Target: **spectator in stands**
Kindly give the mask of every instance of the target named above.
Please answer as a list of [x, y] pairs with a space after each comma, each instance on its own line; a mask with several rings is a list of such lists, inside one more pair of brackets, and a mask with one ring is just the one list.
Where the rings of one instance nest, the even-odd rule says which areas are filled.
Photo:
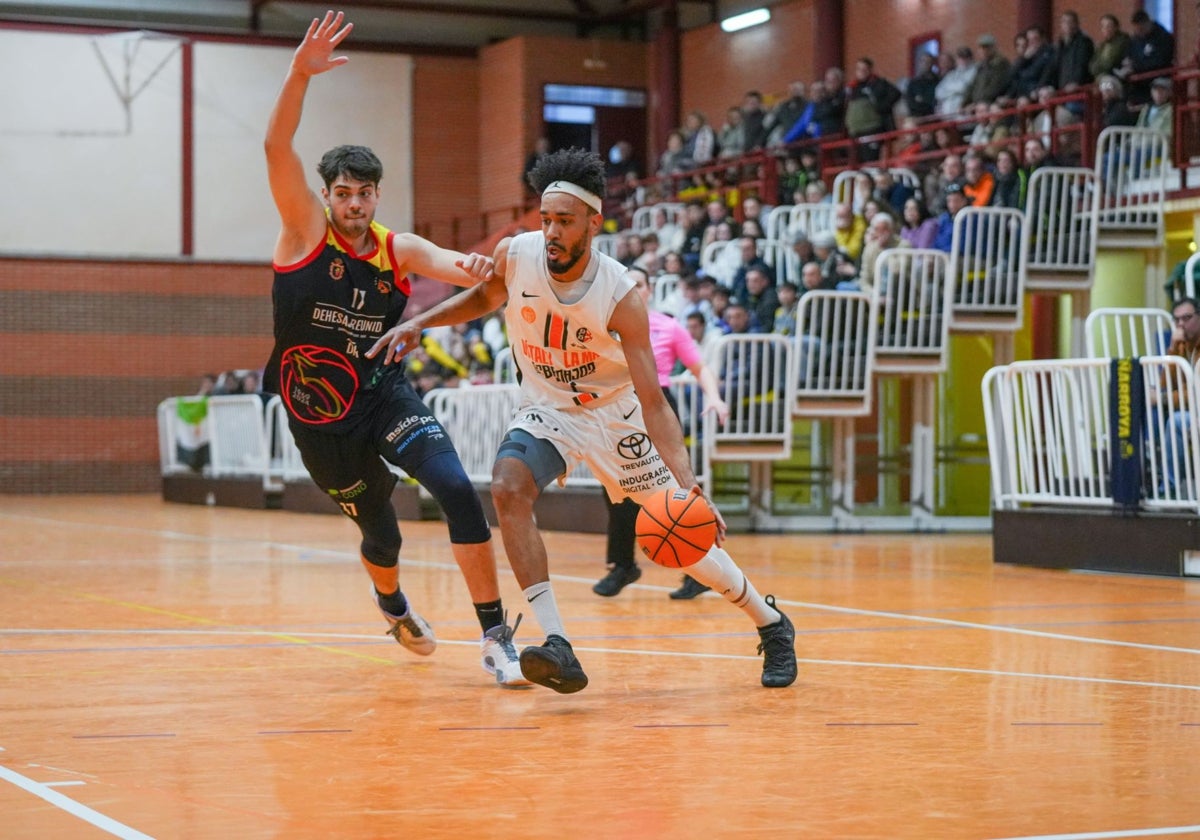
[[234, 370], [228, 370], [219, 375], [212, 392], [213, 396], [231, 395], [235, 395], [244, 393], [242, 378], [238, 371]]
[[[1089, 69], [1095, 50], [1094, 41], [1081, 30], [1077, 13], [1069, 10], [1059, 14], [1059, 38], [1055, 45], [1054, 70], [1046, 80], [1060, 92], [1069, 93], [1092, 82], [1093, 77]], [[1078, 103], [1078, 113], [1082, 113], [1083, 103]]]
[[623, 181], [632, 173], [635, 177], [639, 174], [637, 165], [633, 155], [633, 146], [626, 140], [619, 140], [611, 147], [606, 165], [606, 177], [611, 181]]
[[765, 232], [757, 219], [746, 219], [740, 227], [740, 234], [743, 236], [749, 236], [756, 239], [766, 239]]
[[814, 260], [803, 263], [800, 270], [801, 288], [801, 295], [807, 291], [825, 288], [833, 288], [836, 286], [826, 286], [824, 275], [822, 274], [821, 265], [818, 260]]
[[641, 236], [631, 230], [627, 230], [619, 234], [618, 261], [627, 267], [632, 265], [643, 255], [643, 244]]
[[836, 245], [839, 250], [849, 257], [851, 261], [857, 262], [863, 247], [866, 229], [866, 222], [862, 215], [854, 212], [852, 205], [848, 204], [840, 204], [835, 207], [834, 214], [834, 233]]
[[[726, 334], [739, 335], [757, 333], [762, 331], [755, 328], [752, 322], [750, 311], [743, 300], [731, 296], [723, 313], [723, 318], [728, 328]], [[723, 379], [727, 381], [728, 377], [728, 371]]]
[[941, 213], [937, 220], [937, 228], [932, 245], [933, 248], [949, 253], [952, 251], [954, 218], [962, 209], [968, 205], [968, 200], [960, 183], [950, 183], [944, 190], [945, 211]]
[[896, 233], [895, 222], [889, 214], [879, 213], [873, 217], [867, 232], [858, 274], [858, 287], [861, 292], [872, 293], [875, 280], [875, 265], [879, 256], [885, 251], [900, 246], [900, 240]]
[[814, 255], [811, 243], [806, 232], [802, 230], [796, 230], [791, 233], [790, 242], [791, 250], [794, 255], [795, 259], [794, 265], [801, 265], [814, 259]]
[[945, 198], [947, 188], [952, 184], [961, 186], [964, 179], [963, 165], [961, 156], [957, 154], [949, 154], [943, 160], [940, 169], [927, 176], [924, 182], [924, 196], [931, 197], [926, 201], [931, 213], [938, 214], [945, 210]]
[[990, 104], [997, 100], [1008, 89], [1012, 74], [1012, 63], [998, 51], [996, 39], [990, 34], [982, 34], [977, 40], [981, 55], [973, 81], [965, 99], [966, 104]]
[[973, 84], [977, 70], [972, 49], [968, 46], [962, 46], [954, 52], [954, 68], [946, 70], [936, 88], [936, 96], [935, 113], [945, 116], [956, 116], [961, 113]]
[[745, 152], [757, 151], [764, 146], [767, 138], [766, 118], [768, 114], [763, 110], [762, 94], [756, 90], [751, 90], [744, 94], [741, 110], [745, 136]]
[[[849, 137], [857, 138], [893, 130], [894, 126], [893, 109], [901, 97], [901, 92], [889, 81], [875, 73], [873, 59], [863, 56], [855, 63], [855, 75], [847, 90], [845, 125]], [[879, 140], [864, 142], [859, 148], [859, 159], [865, 161], [874, 161], [880, 157], [881, 146]]]
[[1105, 14], [1100, 18], [1099, 27], [1100, 40], [1096, 47], [1088, 67], [1092, 77], [1098, 80], [1103, 76], [1115, 74], [1124, 64], [1129, 57], [1131, 46], [1130, 36], [1121, 30], [1118, 18], [1112, 14]]
[[907, 200], [903, 206], [902, 222], [899, 233], [899, 237], [902, 243], [914, 248], [931, 248], [938, 228], [938, 221], [931, 217], [927, 207], [923, 202], [914, 197]]
[[701, 355], [706, 364], [711, 365], [714, 349], [720, 336], [725, 334], [710, 324], [708, 319], [702, 313], [694, 312], [686, 316], [684, 320], [684, 325], [689, 335], [699, 347]]
[[905, 87], [904, 98], [908, 115], [915, 118], [933, 116], [936, 103], [936, 89], [940, 79], [937, 73], [936, 58], [930, 52], [922, 52], [917, 56], [915, 72]]
[[748, 195], [741, 201], [742, 219], [743, 228], [747, 222], [753, 222], [757, 224], [761, 232], [764, 223], [763, 212], [763, 203], [757, 195]]
[[1034, 101], [1042, 107], [1030, 120], [1027, 126], [1027, 134], [1032, 134], [1038, 137], [1044, 146], [1049, 149], [1054, 140], [1054, 132], [1056, 113], [1056, 106], [1050, 103], [1056, 93], [1053, 87], [1044, 86], [1035, 91]]
[[788, 336], [796, 334], [799, 291], [797, 285], [789, 281], [785, 281], [777, 286], [778, 306], [774, 314], [772, 333]]
[[710, 300], [711, 306], [711, 325], [723, 334], [730, 332], [730, 326], [726, 319], [726, 314], [731, 298], [729, 288], [716, 284], [712, 287]]
[[808, 183], [805, 187], [805, 203], [817, 204], [830, 203], [832, 199], [823, 180], [817, 179]]
[[1014, 62], [1012, 79], [1006, 95], [1000, 102], [1007, 105], [1013, 104], [1024, 105], [1033, 100], [1038, 89], [1045, 85], [1054, 63], [1054, 50], [1046, 41], [1045, 34], [1041, 27], [1036, 26], [1026, 29], [1026, 49]]
[[740, 262], [731, 276], [730, 287], [734, 296], [746, 299], [746, 277], [751, 270], [761, 270], [769, 279], [770, 285], [774, 285], [775, 279], [774, 273], [770, 266], [757, 254], [757, 241], [755, 237], [749, 236], [740, 236], [736, 243]]
[[685, 229], [681, 221], [682, 213], [678, 211], [668, 212], [667, 208], [660, 204], [654, 208], [652, 219], [652, 225], [657, 235], [660, 248], [665, 252], [677, 252], [682, 249], [685, 238]]
[[969, 145], [973, 147], [988, 160], [994, 162], [1000, 150], [1008, 146], [1012, 133], [1009, 124], [1009, 118], [1004, 115], [1004, 107], [996, 101], [987, 106], [987, 112], [985, 120], [976, 127], [977, 135], [974, 131]]
[[242, 393], [262, 395], [261, 386], [261, 378], [258, 371], [254, 370], [248, 370], [241, 376]]
[[685, 149], [685, 139], [682, 132], [676, 129], [668, 132], [666, 149], [660, 156], [657, 171], [657, 175], [661, 177], [668, 177], [682, 174], [694, 168], [694, 162], [687, 157]]
[[777, 103], [768, 113], [764, 121], [764, 129], [766, 133], [765, 145], [772, 147], [783, 145], [789, 132], [807, 111], [811, 114], [810, 104], [806, 96], [806, 85], [801, 81], [793, 81], [788, 88], [788, 96]]
[[1110, 74], [1106, 74], [1099, 76], [1097, 84], [1101, 97], [1103, 110], [1101, 118], [1101, 128], [1112, 126], [1132, 126], [1136, 124], [1137, 117], [1129, 109], [1124, 92], [1124, 88], [1121, 82], [1117, 77]]
[[[670, 377], [679, 363], [694, 375], [703, 394], [704, 410], [713, 413], [718, 423], [723, 425], [728, 419], [729, 411], [723, 400], [719, 384], [715, 375], [705, 364], [699, 348], [680, 322], [650, 308], [651, 293], [650, 278], [643, 272], [632, 268], [627, 274], [635, 283], [635, 293], [639, 295], [647, 311], [650, 342], [659, 385], [667, 402], [675, 416], [679, 418], [679, 408], [671, 389]], [[614, 504], [603, 490], [608, 512], [606, 562], [610, 571], [592, 587], [595, 593], [605, 597], [617, 596], [623, 588], [641, 578], [641, 571], [634, 559], [636, 521], [640, 507], [629, 498]], [[688, 577], [699, 594], [709, 588]]]
[[869, 231], [871, 222], [875, 216], [880, 214], [888, 216], [894, 221], [897, 219], [897, 213], [892, 207], [873, 195], [864, 205], [862, 216], [866, 224], [867, 230]]
[[986, 169], [982, 158], [979, 154], [970, 153], [963, 158], [964, 173], [962, 186], [964, 194], [967, 198], [971, 206], [980, 207], [989, 206], [994, 192], [995, 184], [993, 175]]
[[698, 201], [692, 201], [685, 205], [684, 212], [684, 231], [683, 242], [680, 252], [689, 271], [694, 272], [699, 268], [703, 239], [708, 223], [705, 206]]
[[753, 332], [772, 332], [774, 325], [775, 310], [779, 307], [779, 300], [774, 287], [774, 278], [766, 273], [765, 266], [751, 268], [745, 275], [745, 295], [734, 294], [733, 298], [742, 300], [750, 314], [750, 321]]
[[653, 277], [660, 273], [662, 269], [658, 235], [651, 229], [639, 235], [641, 251], [640, 255], [633, 261], [632, 266], [639, 268], [646, 272], [649, 276]]
[[1058, 165], [1057, 161], [1049, 152], [1045, 144], [1037, 138], [1031, 137], [1026, 139], [1023, 147], [1024, 157], [1024, 170], [1027, 176], [1030, 175], [1040, 167]]
[[933, 131], [919, 129], [917, 121], [909, 116], [901, 120], [901, 130], [896, 139], [891, 163], [896, 166], [913, 169], [919, 174], [930, 169], [929, 156], [938, 150]]
[[374, 600], [399, 644], [419, 655], [430, 655], [437, 645], [431, 628], [415, 611], [400, 586], [397, 561], [401, 540], [391, 496], [396, 480], [386, 464], [399, 466], [434, 496], [448, 520], [451, 551], [465, 579], [481, 630], [482, 665], [502, 684], [525, 684], [502, 606], [490, 531], [478, 496], [445, 431], [405, 381], [401, 365], [381, 365], [374, 356], [379, 332], [400, 323], [407, 302], [408, 273], [466, 287], [492, 275], [492, 258], [443, 249], [411, 233], [392, 234], [375, 221], [383, 167], [374, 153], [364, 146], [338, 146], [322, 156], [318, 169], [323, 182], [320, 195], [312, 190], [295, 145], [306, 94], [315, 77], [345, 64], [347, 57], [332, 55], [352, 29], [341, 13], [330, 12], [312, 23], [292, 58], [268, 119], [264, 144], [268, 181], [282, 225], [273, 249], [275, 345], [265, 371], [264, 389], [281, 396], [295, 442], [314, 481], [361, 531], [360, 556], [371, 581]]
[[875, 177], [875, 183], [874, 196], [890, 209], [901, 208], [907, 200], [915, 194], [914, 188], [904, 181], [898, 180], [890, 169], [882, 169]]
[[992, 206], [1023, 209], [1025, 201], [1025, 190], [1028, 174], [1020, 168], [1016, 155], [1011, 149], [1006, 148], [999, 151], [996, 158]]
[[[1171, 155], [1173, 136], [1173, 119], [1172, 84], [1169, 78], [1160, 77], [1153, 80], [1151, 87], [1151, 101], [1139, 112], [1135, 125], [1138, 127], [1154, 129], [1166, 138], [1166, 154], [1169, 161]], [[1135, 158], [1131, 163], [1135, 176], [1145, 168], [1159, 162]]]
[[[1187, 404], [1186, 395], [1173, 387], [1176, 381], [1175, 377], [1165, 377], [1156, 391], [1152, 391], [1152, 399], [1157, 400], [1163, 411], [1170, 412], [1170, 433], [1173, 439], [1170, 449], [1171, 457], [1165, 457], [1164, 486], [1159, 489], [1172, 493], [1175, 489], [1175, 466], [1189, 456], [1188, 440], [1192, 423], [1190, 412], [1197, 409]], [[1200, 302], [1190, 297], [1181, 297], [1172, 304], [1171, 311], [1174, 326], [1167, 354], [1186, 359], [1195, 374], [1200, 374]]]
[[[844, 73], [840, 67], [830, 67], [825, 72], [823, 80], [810, 86], [810, 94], [816, 104], [814, 117], [819, 129], [817, 136], [824, 138], [843, 134], [845, 129], [845, 116], [846, 106]], [[818, 90], [822, 95], [817, 99]]]
[[716, 133], [708, 123], [704, 114], [699, 111], [692, 111], [685, 117], [684, 132], [685, 139], [684, 148], [684, 156], [691, 161], [694, 166], [700, 167], [711, 163], [716, 157], [718, 151]]
[[727, 109], [726, 120], [719, 133], [718, 141], [720, 158], [739, 158], [748, 151], [747, 140], [747, 132], [744, 123], [742, 110], [735, 106]]
[[853, 175], [850, 204], [855, 214], [861, 214], [865, 203], [875, 194], [876, 184], [875, 178], [867, 170], [859, 170]]
[[1175, 39], [1173, 34], [1151, 18], [1144, 9], [1138, 9], [1131, 18], [1132, 32], [1129, 56], [1118, 74], [1127, 81], [1131, 104], [1142, 104], [1147, 102], [1150, 94], [1150, 81], [1145, 78], [1134, 78], [1173, 67], [1175, 52]]
[[836, 289], [843, 283], [852, 283], [857, 273], [857, 267], [853, 259], [838, 247], [836, 236], [832, 231], [818, 231], [810, 236], [821, 278], [819, 288]]

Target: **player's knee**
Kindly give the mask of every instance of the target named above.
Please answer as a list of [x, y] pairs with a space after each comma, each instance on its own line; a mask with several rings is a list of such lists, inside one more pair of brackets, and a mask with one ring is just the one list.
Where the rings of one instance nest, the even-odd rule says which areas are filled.
[[445, 454], [430, 459], [422, 465], [415, 476], [434, 498], [446, 514], [451, 542], [457, 544], [478, 544], [490, 540], [490, 528], [487, 522], [478, 493], [456, 457]]
[[373, 511], [370, 515], [361, 515], [357, 521], [362, 535], [360, 547], [363, 556], [372, 566], [391, 567], [397, 565], [402, 540], [394, 510], [389, 509]]
[[503, 461], [498, 461], [494, 470], [490, 490], [493, 502], [499, 514], [503, 515], [509, 512], [521, 512], [532, 509], [533, 502], [540, 491], [527, 475], [518, 470], [503, 469]]

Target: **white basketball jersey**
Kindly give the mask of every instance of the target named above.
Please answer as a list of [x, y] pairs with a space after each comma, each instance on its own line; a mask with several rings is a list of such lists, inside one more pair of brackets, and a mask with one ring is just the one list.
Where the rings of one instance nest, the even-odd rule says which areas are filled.
[[600, 407], [634, 392], [621, 343], [608, 329], [608, 322], [616, 304], [635, 287], [620, 263], [593, 250], [583, 278], [579, 282], [591, 285], [575, 303], [563, 304], [556, 294], [546, 261], [544, 237], [540, 230], [514, 236], [508, 249], [506, 279], [508, 294], [505, 317], [512, 357], [517, 368], [525, 402], [568, 408], [573, 406]]

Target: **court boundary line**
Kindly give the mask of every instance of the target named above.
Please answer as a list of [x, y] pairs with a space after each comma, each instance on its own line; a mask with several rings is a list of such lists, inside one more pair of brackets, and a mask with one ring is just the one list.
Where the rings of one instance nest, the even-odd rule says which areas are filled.
[[74, 800], [58, 792], [45, 783], [35, 781], [5, 766], [0, 763], [0, 780], [5, 780], [19, 788], [40, 798], [62, 811], [80, 819], [106, 832], [123, 840], [155, 840], [152, 836], [139, 831]]
[[[299, 648], [308, 648], [338, 653], [338, 649], [308, 641], [312, 639], [355, 641], [378, 640], [377, 635], [321, 632], [267, 631], [247, 629], [212, 630], [190, 629], [74, 629], [0, 628], [0, 636], [31, 635], [152, 635], [247, 636], [290, 640]], [[1088, 676], [980, 669], [951, 666], [830, 659], [797, 658], [798, 664], [822, 667], [856, 667], [952, 673], [994, 677], [1042, 679], [1144, 688], [1156, 688], [1200, 692], [1200, 685], [1165, 683]], [[758, 655], [686, 651], [671, 651], [574, 645], [575, 650], [586, 653], [748, 661], [762, 661]], [[478, 640], [438, 639], [438, 645], [478, 647]], [[395, 662], [374, 657], [361, 657], [374, 661]]]

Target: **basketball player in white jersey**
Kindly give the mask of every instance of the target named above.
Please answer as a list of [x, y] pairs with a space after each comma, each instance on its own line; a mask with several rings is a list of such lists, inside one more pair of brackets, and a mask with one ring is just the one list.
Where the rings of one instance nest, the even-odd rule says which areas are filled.
[[[645, 306], [622, 265], [590, 247], [602, 224], [603, 162], [594, 153], [572, 148], [543, 156], [527, 177], [541, 197], [542, 229], [501, 240], [494, 253], [494, 276], [383, 335], [366, 355], [371, 358], [382, 352], [386, 362], [397, 360], [418, 345], [423, 329], [480, 318], [506, 302], [505, 318], [523, 399], [498, 451], [491, 488], [507, 555], [532, 610], [547, 637], [544, 644], [525, 648], [519, 657], [525, 678], [564, 694], [579, 691], [589, 682], [568, 640], [549, 579], [547, 553], [533, 514], [534, 501], [552, 480], [561, 480], [583, 460], [616, 502], [628, 497], [638, 502], [666, 488], [681, 487], [700, 493], [678, 422], [659, 387]], [[797, 674], [793, 626], [769, 595], [763, 598], [721, 545], [726, 523], [713, 506], [718, 526], [717, 544], [688, 573], [744, 611], [759, 630], [764, 661], [761, 682], [770, 688], [793, 684]]]

